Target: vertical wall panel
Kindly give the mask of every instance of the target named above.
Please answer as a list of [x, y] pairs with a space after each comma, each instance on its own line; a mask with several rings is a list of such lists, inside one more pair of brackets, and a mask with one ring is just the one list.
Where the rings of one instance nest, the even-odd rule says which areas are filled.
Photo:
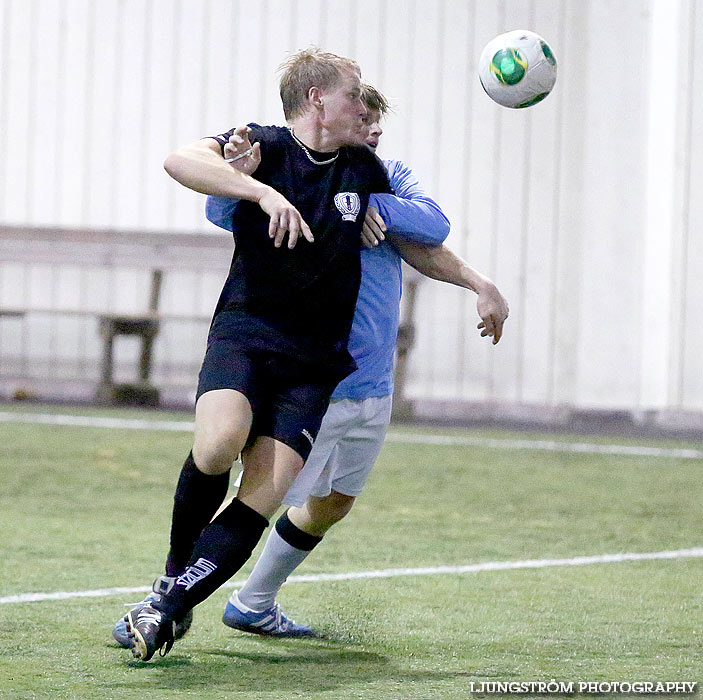
[[260, 70], [263, 83], [267, 85], [267, 89], [257, 92], [258, 101], [254, 113], [259, 121], [268, 124], [272, 123], [279, 124], [283, 123], [283, 113], [278, 88], [278, 68], [285, 58], [288, 46], [292, 7], [290, 3], [279, 0], [268, 0], [263, 18], [263, 29], [259, 57]]
[[[325, 49], [341, 55], [350, 56], [356, 53], [355, 42], [355, 27], [358, 11], [354, 4], [344, 0], [327, 0], [324, 5], [324, 17], [323, 32], [320, 38], [320, 43]], [[377, 4], [382, 7], [382, 2]]]
[[[144, 125], [143, 168], [141, 187], [143, 192], [144, 212], [142, 226], [150, 230], [156, 230], [179, 227], [171, 212], [175, 200], [181, 198], [182, 188], [165, 173], [162, 164], [168, 154], [179, 144], [176, 140], [176, 84], [178, 73], [177, 55], [179, 51], [176, 35], [180, 4], [171, 0], [152, 0], [152, 17], [156, 19], [146, 24], [146, 40], [148, 51], [143, 79], [145, 84], [144, 111], [148, 119]], [[191, 136], [190, 140], [194, 140], [204, 133]]]
[[325, 0], [297, 0], [295, 7], [296, 16], [294, 40], [295, 49], [302, 49], [314, 45], [324, 49], [322, 45], [321, 29], [324, 27], [324, 11]]
[[563, 22], [560, 38], [558, 82], [554, 93], [549, 99], [557, 102], [562, 118], [557, 131], [559, 146], [557, 168], [561, 178], [556, 185], [555, 195], [557, 206], [555, 216], [556, 234], [551, 292], [546, 302], [552, 310], [552, 324], [548, 342], [551, 370], [547, 394], [551, 404], [572, 403], [575, 399], [577, 387], [582, 289], [581, 262], [584, 258], [583, 228], [587, 218], [583, 203], [585, 149], [586, 143], [584, 123], [589, 97], [585, 92], [584, 85], [592, 70], [598, 70], [588, 61], [588, 50], [591, 27], [587, 5], [577, 0], [571, 0], [561, 7]]
[[270, 42], [270, 30], [275, 32], [280, 26], [281, 17], [272, 18], [271, 27], [267, 25], [270, 4], [268, 0], [263, 0], [257, 4], [243, 5], [243, 13], [248, 19], [237, 27], [237, 37], [238, 53], [236, 61], [236, 68], [240, 81], [238, 89], [238, 104], [245, 108], [246, 115], [245, 120], [260, 123], [279, 123], [281, 119], [280, 108], [276, 110], [275, 119], [270, 119], [266, 113], [267, 105], [272, 103], [275, 80], [275, 70], [279, 62], [278, 58], [281, 48]]
[[[240, 3], [234, 21], [233, 32], [235, 44], [235, 53], [231, 76], [234, 86], [234, 100], [233, 121], [229, 124], [224, 124], [226, 128], [251, 121], [262, 123], [279, 123], [282, 119], [279, 107], [273, 120], [265, 113], [266, 105], [271, 98], [265, 95], [276, 90], [276, 76], [273, 74], [265, 75], [262, 63], [262, 29], [265, 22], [267, 3], [258, 3], [252, 4]], [[282, 47], [275, 47], [274, 52], [282, 51]]]
[[688, 26], [682, 3], [668, 0], [652, 0], [648, 50], [647, 104], [646, 181], [644, 223], [642, 234], [642, 277], [639, 386], [638, 403], [655, 408], [663, 407], [671, 400], [673, 379], [672, 362], [676, 353], [679, 306], [671, 303], [680, 294], [678, 257], [680, 253], [681, 226], [679, 197], [682, 168], [688, 154], [681, 142], [681, 107], [679, 95], [692, 88], [687, 85], [690, 50], [687, 33], [681, 30]]
[[2, 125], [4, 153], [2, 159], [3, 176], [0, 182], [3, 186], [3, 210], [0, 215], [4, 221], [21, 223], [29, 220], [29, 197], [28, 184], [30, 163], [27, 155], [27, 145], [30, 141], [30, 109], [32, 85], [32, 70], [36, 57], [32, 56], [32, 50], [35, 45], [32, 39], [32, 26], [36, 9], [34, 1], [25, 4], [25, 0], [6, 0], [5, 19], [8, 63], [2, 82], [6, 84], [4, 95], [6, 106], [4, 110], [5, 121]]
[[[396, 2], [390, 2], [388, 12], [393, 19], [387, 22], [384, 31], [385, 40], [387, 44], [387, 60], [381, 76], [380, 65], [367, 65], [367, 61], [361, 59], [363, 46], [374, 54], [368, 56], [370, 64], [377, 51], [378, 33], [369, 29], [373, 26], [374, 11], [364, 7], [357, 8], [355, 14], [353, 45], [357, 46], [356, 56], [362, 64], [365, 79], [376, 86], [389, 100], [392, 110], [383, 123], [384, 133], [377, 153], [383, 158], [400, 158], [403, 152], [407, 153], [407, 144], [410, 140], [411, 120], [409, 110], [415, 52], [413, 44], [415, 25], [412, 12], [400, 12]], [[414, 167], [412, 158], [407, 158], [407, 165]], [[382, 3], [375, 3], [379, 8]]]
[[[174, 133], [175, 141], [169, 149], [191, 142], [203, 136], [204, 99], [208, 77], [204, 69], [206, 65], [205, 54], [207, 47], [207, 23], [206, 18], [210, 4], [208, 0], [196, 3], [185, 1], [174, 3], [177, 12], [174, 24], [175, 57], [175, 99], [173, 105]], [[173, 228], [183, 230], [194, 230], [202, 225], [202, 213], [201, 198], [196, 193], [188, 192], [178, 186], [169, 205], [169, 225]]]
[[625, 79], [602, 80], [621, 59], [623, 47], [621, 37], [628, 34], [627, 51], [638, 64], [645, 65], [648, 42], [647, 16], [638, 0], [617, 4], [595, 0], [587, 6], [600, 25], [599, 34], [590, 36], [585, 90], [590, 95], [600, 94], [602, 101], [589, 100], [581, 123], [585, 133], [584, 164], [584, 201], [583, 258], [581, 268], [583, 294], [580, 317], [579, 378], [576, 400], [588, 404], [611, 406], [636, 402], [639, 355], [640, 278], [642, 259], [643, 210], [646, 131], [647, 77], [643, 71], [629, 72]]
[[119, 175], [114, 193], [115, 211], [113, 225], [119, 228], [132, 229], [140, 227], [144, 214], [144, 191], [145, 179], [151, 175], [145, 166], [145, 139], [144, 129], [150, 118], [145, 87], [148, 83], [149, 70], [148, 59], [150, 54], [147, 42], [147, 27], [155, 21], [151, 14], [153, 10], [151, 3], [144, 4], [138, 0], [124, 0], [120, 4], [120, 29], [121, 41], [117, 52], [116, 109], [115, 130], [111, 136], [116, 142], [116, 150], [113, 165]]
[[[468, 140], [463, 155], [462, 174], [463, 206], [461, 213], [462, 236], [464, 243], [463, 254], [473, 267], [493, 278], [508, 297], [507, 280], [496, 278], [494, 237], [497, 227], [495, 199], [494, 168], [498, 151], [502, 112], [484, 93], [477, 78], [478, 58], [483, 47], [504, 25], [501, 15], [501, 3], [486, 4], [476, 0], [473, 7], [467, 37], [471, 47], [466, 66], [466, 88], [467, 122], [464, 132]], [[462, 360], [462, 379], [459, 390], [480, 400], [493, 396], [493, 379], [492, 368], [494, 361], [500, 363], [508, 344], [489, 348], [476, 331], [477, 316], [475, 296], [468, 292], [461, 296], [463, 305], [459, 309], [462, 314], [464, 353]]]
[[[700, 194], [703, 190], [703, 131], [699, 126], [703, 121], [703, 95], [700, 89], [702, 74], [692, 55], [688, 67], [692, 89], [690, 93], [690, 119], [688, 127], [690, 150], [686, 187], [685, 247], [687, 264], [682, 271], [685, 281], [683, 293], [684, 318], [681, 329], [681, 337], [686, 341], [682, 351], [681, 390], [681, 406], [697, 410], [703, 409], [703, 325], [703, 277], [700, 273], [700, 262], [703, 258], [703, 199]], [[700, 0], [695, 0], [691, 14], [690, 37], [700, 37], [703, 30], [703, 7]]]
[[60, 172], [63, 120], [62, 98], [59, 93], [63, 86], [64, 76], [62, 68], [62, 32], [57, 31], [63, 20], [61, 3], [39, 2], [35, 0], [37, 9], [33, 27], [33, 39], [36, 58], [33, 71], [34, 77], [29, 87], [29, 107], [31, 124], [26, 154], [28, 162], [29, 188], [27, 199], [28, 221], [37, 225], [47, 225], [60, 221], [60, 204], [63, 185]]
[[[356, 53], [352, 56], [360, 65], [363, 79], [377, 86], [383, 92], [389, 89], [390, 85], [383, 82], [383, 69], [382, 62], [384, 54], [384, 48], [380, 39], [381, 23], [387, 15], [389, 0], [361, 0], [353, 4], [356, 20], [349, 26], [350, 38], [356, 48]], [[337, 14], [329, 17], [330, 26], [337, 24]], [[412, 5], [414, 0], [408, 0], [405, 8]], [[411, 43], [413, 39], [409, 35], [404, 41]], [[313, 38], [310, 43], [315, 43]]]
[[[23, 301], [23, 291], [26, 272], [25, 266], [17, 264], [4, 264], [0, 273], [0, 300], [9, 307], [21, 308]], [[21, 318], [6, 317], [0, 320], [0, 351], [4, 359], [10, 356], [17, 357], [22, 355], [23, 330], [24, 324]]]
[[239, 19], [236, 15], [236, 4], [227, 0], [214, 0], [206, 17], [208, 35], [210, 39], [205, 65], [207, 90], [204, 101], [205, 117], [205, 133], [209, 134], [221, 131], [232, 118], [233, 84], [232, 75], [236, 67], [233, 58], [236, 41], [233, 32], [235, 21]]
[[0, 278], [0, 294], [4, 305], [11, 308], [21, 308], [24, 302], [24, 282], [26, 271], [24, 266], [17, 264], [4, 264], [2, 271], [2, 275]]
[[[501, 349], [500, 366], [496, 367], [497, 355], [491, 354], [494, 396], [507, 401], [517, 401], [521, 399], [526, 307], [524, 269], [528, 201], [531, 196], [529, 174], [532, 166], [530, 148], [535, 110], [510, 110], [491, 103], [491, 108], [497, 116], [499, 132], [492, 175], [493, 185], [490, 205], [495, 211], [495, 229], [491, 232], [492, 238], [494, 279], [500, 283], [514, 310], [508, 343]], [[504, 1], [498, 4], [503, 6], [499, 19], [498, 33], [530, 25], [531, 2], [516, 3]], [[551, 110], [554, 106], [546, 101], [533, 109]]]
[[[442, 3], [436, 0], [430, 3], [414, 4], [412, 15], [422, 10], [424, 19], [420, 26], [415, 26], [412, 35], [412, 72], [413, 78], [407, 100], [408, 140], [402, 147], [409, 163], [429, 193], [437, 197], [438, 173], [437, 165], [442, 135], [440, 106], [443, 102], [441, 95], [442, 86], [440, 37], [443, 26], [444, 9]], [[421, 287], [418, 302], [418, 313], [432, 320], [431, 332], [418, 334], [417, 343], [427, 355], [437, 359], [427, 367], [426, 378], [428, 391], [435, 395], [446, 393], [448, 385], [453, 384], [452, 370], [456, 363], [457, 344], [456, 327], [451, 309], [442, 297], [448, 291], [428, 282]]]
[[[81, 356], [82, 329], [85, 319], [79, 318], [58, 318], [54, 320], [53, 351], [54, 355], [58, 360], [60, 365], [65, 365], [67, 370], [75, 366], [75, 360]], [[52, 306], [56, 308], [69, 308], [73, 309], [82, 308], [81, 289], [81, 277], [82, 271], [76, 266], [67, 266], [60, 269], [55, 279], [52, 302]]]
[[[436, 25], [430, 27], [426, 38], [428, 43], [420, 48], [417, 55], [425, 56], [431, 44], [435, 46], [436, 61], [431, 67], [432, 73], [420, 85], [424, 88], [430, 84], [434, 87], [426, 92], [427, 102], [426, 113], [422, 114], [418, 126], [425, 122], [429, 128], [425, 129], [424, 140], [430, 147], [425, 169], [427, 174], [426, 187], [436, 199], [442, 191], [442, 207], [448, 207], [452, 203], [445, 197], [441, 181], [448, 176], [456, 181], [461, 167], [461, 140], [465, 131], [465, 124], [456, 117], [463, 103], [463, 93], [467, 89], [466, 78], [458, 71], [445, 70], [447, 65], [456, 59], [462, 65], [462, 53], [447, 45], [447, 22], [452, 20], [453, 13], [442, 1], [435, 7]], [[434, 310], [435, 327], [430, 335], [429, 352], [438, 359], [431, 367], [430, 381], [438, 388], [442, 386], [450, 387], [451, 394], [456, 390], [459, 368], [463, 355], [461, 342], [463, 326], [458, 321], [459, 299], [465, 293], [451, 287], [429, 282], [422, 287], [428, 303]], [[419, 98], [426, 89], [420, 89], [417, 94]], [[417, 129], [415, 139], [421, 132]], [[424, 37], [424, 31], [418, 35]]]
[[[474, 132], [473, 111], [477, 78], [475, 68], [476, 57], [475, 26], [476, 3], [471, 1], [454, 8], [448, 4], [443, 18], [442, 39], [446, 54], [441, 75], [441, 99], [436, 102], [441, 108], [441, 129], [434, 135], [437, 148], [437, 158], [435, 166], [438, 170], [436, 197], [441, 193], [441, 205], [451, 222], [450, 236], [446, 243], [458, 254], [468, 258], [469, 218], [468, 201], [470, 194], [469, 174], [472, 140]], [[455, 314], [452, 322], [455, 332], [456, 357], [452, 382], [456, 392], [464, 392], [468, 367], [485, 355], [475, 341], [477, 317], [474, 293], [464, 290], [452, 290], [452, 298], [446, 299]]]
[[86, 196], [86, 225], [104, 228], [114, 226], [116, 218], [116, 203], [115, 194], [120, 184], [118, 162], [120, 105], [119, 92], [121, 80], [119, 74], [119, 55], [122, 38], [122, 26], [119, 13], [120, 4], [110, 0], [94, 0], [93, 10], [94, 14], [93, 34], [90, 38], [92, 62], [88, 84], [90, 122], [85, 136], [88, 142], [87, 165], [89, 180]]
[[[519, 396], [522, 403], [548, 403], [552, 365], [550, 345], [554, 312], [552, 295], [553, 271], [557, 264], [555, 253], [559, 232], [556, 225], [559, 203], [557, 195], [560, 178], [559, 166], [560, 144], [559, 131], [563, 114], [563, 92], [557, 88], [550, 97], [531, 112], [532, 121], [529, 132], [528, 159], [524, 176], [527, 180], [527, 190], [525, 202], [525, 246], [522, 272], [521, 295], [524, 300], [521, 329], [521, 349], [519, 379]], [[562, 14], [556, 1], [548, 4], [534, 3], [528, 25], [548, 39], [559, 61], [562, 55]]]
[[62, 128], [56, 136], [59, 140], [58, 177], [60, 181], [59, 222], [65, 226], [84, 226], [85, 191], [90, 179], [85, 167], [86, 161], [87, 73], [92, 61], [89, 51], [89, 10], [91, 0], [65, 0], [64, 15], [62, 19], [63, 35], [63, 59], [60, 69]]
[[687, 256], [690, 237], [691, 176], [693, 156], [692, 145], [694, 127], [693, 122], [696, 78], [700, 79], [700, 74], [689, 62], [696, 35], [696, 2], [686, 2], [682, 0], [680, 6], [678, 45], [679, 49], [677, 59], [685, 69], [678, 72], [676, 103], [676, 115], [678, 119], [676, 134], [676, 177], [674, 181], [672, 227], [676, 234], [671, 271], [671, 293], [674, 303], [671, 308], [670, 321], [671, 346], [670, 351], [668, 401], [671, 406], [681, 407], [684, 382], [684, 357], [687, 344], [686, 336], [687, 316], [687, 290], [689, 270], [693, 268]]
[[[11, 4], [7, 2], [0, 2], [0, 75], [4, 76], [0, 83], [0, 124], [7, 125], [7, 116], [9, 93], [8, 81], [9, 69], [11, 18], [10, 14]], [[7, 171], [4, 165], [6, 158], [8, 134], [6, 128], [1, 128], [0, 133], [0, 216], [4, 217], [5, 189], [5, 183], [7, 176]]]

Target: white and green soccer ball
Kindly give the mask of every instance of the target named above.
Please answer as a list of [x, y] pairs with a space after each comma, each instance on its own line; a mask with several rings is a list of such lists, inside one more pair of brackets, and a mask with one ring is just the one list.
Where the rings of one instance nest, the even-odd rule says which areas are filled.
[[482, 86], [491, 99], [503, 106], [517, 109], [531, 106], [541, 101], [549, 95], [555, 83], [557, 75], [557, 62], [553, 52], [547, 42], [534, 32], [527, 30], [515, 30], [497, 36], [485, 46], [479, 60], [479, 76]]

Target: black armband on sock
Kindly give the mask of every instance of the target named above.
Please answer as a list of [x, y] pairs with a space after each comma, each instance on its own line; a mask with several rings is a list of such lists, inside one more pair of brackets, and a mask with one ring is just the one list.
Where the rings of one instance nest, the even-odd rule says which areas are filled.
[[275, 528], [280, 537], [291, 546], [302, 551], [310, 551], [322, 541], [322, 537], [309, 534], [303, 531], [291, 522], [286, 512], [276, 521]]

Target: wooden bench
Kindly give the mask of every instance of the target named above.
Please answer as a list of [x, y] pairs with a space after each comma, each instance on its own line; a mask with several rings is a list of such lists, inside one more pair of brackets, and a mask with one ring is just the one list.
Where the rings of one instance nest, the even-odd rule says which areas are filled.
[[[159, 391], [151, 382], [151, 373], [153, 344], [160, 328], [160, 320], [158, 316], [158, 310], [163, 274], [161, 270], [152, 270], [150, 296], [147, 315], [99, 314], [100, 333], [103, 340], [103, 349], [101, 367], [101, 379], [96, 395], [99, 401], [110, 403], [156, 406], [159, 404]], [[141, 348], [138, 366], [138, 382], [115, 384], [113, 372], [113, 351], [115, 338], [119, 336], [136, 336], [140, 338]]]
[[[158, 311], [163, 275], [161, 269], [152, 270], [148, 311], [144, 314], [131, 314], [103, 313], [81, 309], [39, 308], [0, 308], [0, 317], [15, 318], [23, 318], [30, 314], [66, 315], [77, 317], [93, 316], [99, 320], [99, 330], [103, 344], [101, 357], [100, 380], [95, 397], [101, 402], [123, 404], [156, 406], [159, 402], [159, 391], [151, 382], [152, 357], [154, 341], [159, 332], [161, 319]], [[137, 381], [130, 383], [115, 383], [114, 378], [114, 341], [119, 336], [139, 336], [141, 345], [138, 367]]]
[[[154, 342], [164, 322], [177, 321], [209, 322], [210, 315], [164, 313], [158, 309], [163, 276], [170, 272], [187, 270], [225, 275], [231, 258], [233, 243], [231, 235], [223, 233], [165, 233], [103, 229], [68, 229], [41, 227], [19, 227], [0, 225], [0, 262], [30, 266], [45, 265], [59, 267], [63, 265], [151, 271], [151, 288], [144, 313], [128, 313], [74, 308], [24, 305], [14, 308], [0, 306], [0, 321], [13, 324], [34, 315], [41, 315], [97, 319], [101, 342], [100, 380], [95, 392], [99, 400], [112, 403], [158, 403], [159, 395], [151, 380]], [[135, 382], [124, 384], [115, 383], [113, 354], [116, 339], [122, 336], [136, 336], [141, 343]]]

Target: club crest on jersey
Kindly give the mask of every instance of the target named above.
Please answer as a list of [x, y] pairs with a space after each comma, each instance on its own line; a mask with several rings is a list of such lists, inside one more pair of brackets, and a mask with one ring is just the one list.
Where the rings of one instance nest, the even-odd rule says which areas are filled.
[[343, 221], [355, 221], [360, 211], [360, 199], [358, 193], [348, 192], [339, 192], [334, 198], [334, 202], [338, 210], [341, 212]]

